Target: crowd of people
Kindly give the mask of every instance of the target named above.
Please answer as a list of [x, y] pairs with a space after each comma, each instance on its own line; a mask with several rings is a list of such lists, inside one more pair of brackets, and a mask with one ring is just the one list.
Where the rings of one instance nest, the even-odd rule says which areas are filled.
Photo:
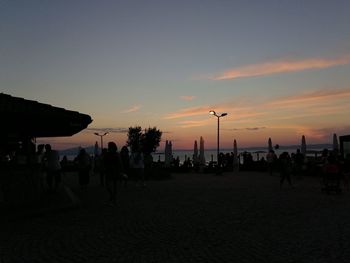
[[40, 192], [49, 194], [57, 192], [61, 186], [63, 173], [73, 171], [77, 176], [77, 181], [83, 191], [89, 185], [91, 175], [95, 174], [100, 177], [100, 183], [106, 190], [108, 194], [108, 203], [112, 204], [116, 204], [117, 186], [118, 182], [127, 183], [128, 179], [133, 179], [137, 185], [146, 186], [145, 179], [145, 163], [147, 160], [142, 152], [142, 148], [133, 146], [130, 153], [128, 147], [123, 146], [119, 152], [115, 142], [109, 142], [108, 147], [103, 149], [99, 155], [92, 156], [83, 148], [80, 149], [74, 160], [69, 160], [65, 155], [60, 161], [60, 156], [58, 151], [52, 148], [50, 144], [40, 144], [36, 145], [31, 143], [27, 145], [23, 145], [5, 155], [1, 155], [1, 166], [5, 169], [12, 170], [25, 169], [30, 168], [30, 171], [34, 171], [37, 176], [40, 186]]
[[[73, 167], [75, 172], [77, 172], [77, 179], [79, 184], [82, 189], [86, 188], [90, 182], [90, 177], [93, 173], [99, 176], [101, 186], [105, 187], [108, 194], [108, 201], [111, 205], [116, 203], [117, 189], [118, 182], [127, 184], [128, 179], [134, 179], [137, 185], [145, 186], [145, 169], [147, 162], [153, 162], [153, 160], [147, 161], [140, 147], [131, 147], [130, 152], [128, 146], [123, 146], [119, 152], [117, 146], [114, 142], [109, 142], [107, 148], [103, 149], [100, 154], [91, 157], [84, 148], [81, 148], [78, 154], [73, 161], [68, 161], [66, 156], [60, 161], [59, 152], [53, 149], [50, 144], [39, 144], [36, 148], [35, 155], [25, 155], [23, 149], [19, 151], [5, 162], [14, 162], [18, 165], [26, 163], [30, 165], [36, 169], [40, 175], [42, 189], [47, 190], [48, 193], [56, 192], [60, 186], [62, 179], [62, 172], [67, 171], [67, 167]], [[240, 166], [240, 170], [258, 170], [266, 172], [270, 175], [278, 174], [280, 177], [280, 188], [286, 182], [293, 187], [293, 182], [292, 178], [297, 178], [307, 174], [310, 163], [307, 162], [307, 158], [297, 149], [295, 153], [282, 152], [278, 157], [274, 150], [270, 150], [265, 156], [258, 160], [254, 161], [251, 153], [247, 152], [240, 153], [238, 157]], [[350, 158], [344, 158], [336, 151], [331, 151], [326, 149], [322, 151], [322, 156], [316, 161], [317, 173], [322, 175], [324, 186], [327, 191], [332, 189], [339, 190], [341, 179], [349, 187], [346, 179], [350, 172]], [[199, 168], [194, 161], [188, 158], [181, 164], [179, 158], [174, 158], [170, 168], [177, 172], [179, 168], [183, 168], [187, 171], [212, 171], [219, 170], [222, 172], [229, 171], [233, 171], [234, 161], [234, 153], [219, 153], [218, 163], [212, 161], [201, 170]], [[32, 145], [26, 149], [34, 150]]]
[[137, 185], [146, 186], [145, 181], [145, 175], [144, 171], [145, 167], [143, 154], [140, 147], [134, 147], [130, 154], [128, 147], [123, 146], [119, 152], [117, 146], [114, 142], [109, 142], [107, 148], [102, 150], [101, 155], [96, 155], [92, 159], [85, 149], [81, 149], [78, 155], [74, 160], [78, 170], [79, 182], [82, 188], [86, 187], [89, 183], [89, 177], [91, 173], [99, 174], [101, 186], [105, 187], [109, 196], [108, 203], [112, 205], [116, 205], [117, 193], [117, 186], [118, 182], [124, 183], [126, 185], [129, 178], [135, 179]]

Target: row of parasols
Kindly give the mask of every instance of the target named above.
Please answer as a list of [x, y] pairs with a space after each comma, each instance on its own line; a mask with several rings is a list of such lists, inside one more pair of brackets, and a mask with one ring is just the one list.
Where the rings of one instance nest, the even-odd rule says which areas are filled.
[[[206, 163], [204, 149], [204, 141], [203, 137], [200, 137], [199, 150], [197, 140], [195, 140], [194, 145], [193, 163], [201, 166], [205, 166]], [[172, 149], [172, 142], [167, 140], [166, 139], [165, 148], [165, 152], [164, 150], [165, 158], [165, 165], [166, 167], [170, 167], [173, 158]]]
[[[310, 153], [310, 151], [307, 151], [307, 148], [306, 139], [304, 135], [302, 135], [301, 143], [300, 148], [301, 153], [304, 155], [307, 155], [305, 154]], [[339, 144], [337, 135], [334, 132], [333, 137], [332, 150], [335, 151], [339, 151]], [[269, 138], [268, 143], [268, 149], [269, 151], [273, 150], [273, 148], [271, 138]]]
[[[196, 164], [203, 165], [203, 167], [206, 163], [204, 151], [204, 140], [201, 136], [200, 139], [200, 145], [198, 150], [198, 144], [196, 139], [194, 143], [193, 163]], [[165, 144], [165, 152], [164, 150], [165, 158], [165, 166], [170, 167], [173, 158], [172, 149], [172, 142], [167, 140]], [[304, 155], [311, 152], [306, 150], [308, 149], [307, 148], [306, 139], [304, 135], [302, 135], [300, 150], [303, 155]], [[234, 139], [233, 146], [234, 164], [238, 165], [239, 161], [238, 156], [238, 150], [237, 143], [236, 139]], [[339, 146], [338, 139], [336, 134], [333, 134], [333, 142], [332, 146], [334, 152], [339, 150]], [[268, 141], [268, 151], [274, 150], [275, 149], [277, 145], [274, 148], [273, 146], [271, 138], [269, 138]]]

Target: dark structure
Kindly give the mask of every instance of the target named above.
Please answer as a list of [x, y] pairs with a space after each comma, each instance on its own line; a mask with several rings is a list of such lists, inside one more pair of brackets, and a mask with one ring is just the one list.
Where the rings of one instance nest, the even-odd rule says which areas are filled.
[[2, 125], [0, 131], [0, 210], [5, 207], [20, 207], [25, 204], [34, 203], [40, 204], [39, 201], [45, 191], [45, 187], [44, 176], [42, 167], [35, 157], [36, 150], [35, 143], [35, 139], [41, 137], [52, 137], [71, 136], [86, 128], [92, 121], [91, 116], [74, 111], [67, 110], [38, 102], [10, 96], [6, 94], [0, 93], [0, 117]]
[[23, 142], [40, 137], [52, 137], [71, 136], [86, 128], [92, 121], [91, 117], [87, 115], [42, 103], [11, 96], [6, 94], [0, 93], [0, 117], [2, 124], [2, 129], [0, 129], [0, 147], [3, 149], [12, 144]]
[[340, 147], [340, 152], [343, 157], [348, 157], [346, 156], [350, 154], [350, 135], [343, 135], [345, 136], [341, 136], [339, 137]]

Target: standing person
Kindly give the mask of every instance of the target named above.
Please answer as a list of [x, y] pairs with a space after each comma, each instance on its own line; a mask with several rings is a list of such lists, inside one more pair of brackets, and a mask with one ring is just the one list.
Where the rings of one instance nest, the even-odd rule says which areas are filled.
[[81, 188], [85, 187], [89, 184], [90, 180], [91, 160], [90, 156], [89, 155], [86, 151], [85, 149], [81, 149], [78, 155], [75, 160], [78, 168], [79, 183], [81, 187]]
[[94, 159], [94, 171], [95, 175], [97, 172], [99, 175], [100, 181], [100, 185], [104, 187], [105, 185], [105, 174], [104, 161], [104, 157], [107, 153], [107, 149], [105, 148], [103, 148], [100, 155], [95, 156]]
[[140, 147], [136, 147], [136, 149], [131, 153], [130, 160], [130, 167], [135, 177], [137, 186], [139, 183], [140, 180], [142, 184], [144, 186], [145, 186], [144, 173], [144, 157]]
[[297, 149], [296, 154], [294, 156], [294, 162], [295, 170], [294, 168], [295, 173], [299, 178], [301, 177], [304, 163], [304, 156], [301, 152], [300, 149]]
[[121, 160], [120, 155], [117, 150], [117, 145], [113, 142], [109, 142], [107, 152], [101, 157], [103, 157], [103, 161], [105, 176], [105, 182], [106, 188], [109, 194], [109, 202], [112, 206], [116, 204], [117, 186], [117, 181], [121, 174], [123, 170], [122, 164]]
[[45, 147], [44, 161], [46, 173], [46, 178], [48, 186], [50, 192], [55, 191], [57, 191], [61, 181], [61, 167], [59, 159], [59, 155], [57, 151], [56, 150], [52, 150], [52, 148], [50, 144], [46, 144]]
[[45, 173], [44, 160], [45, 152], [44, 154], [45, 145], [43, 144], [39, 144], [37, 147], [37, 149], [35, 157], [36, 169], [38, 170], [39, 176], [39, 185], [41, 193], [44, 191], [45, 187]]
[[123, 146], [120, 152], [121, 158], [122, 163], [125, 174], [123, 174], [123, 176], [122, 180], [124, 180], [126, 186], [126, 184], [128, 179], [129, 173], [130, 164], [129, 166], [130, 160], [129, 151], [127, 147], [128, 146]]
[[284, 152], [280, 155], [279, 159], [280, 163], [280, 177], [281, 175], [280, 182], [280, 187], [281, 189], [286, 178], [290, 186], [292, 186], [291, 177], [292, 167], [291, 158], [288, 152]]
[[272, 150], [271, 149], [267, 155], [266, 154], [266, 159], [268, 167], [269, 174], [272, 176], [273, 174], [273, 172], [275, 164], [277, 157], [274, 151]]

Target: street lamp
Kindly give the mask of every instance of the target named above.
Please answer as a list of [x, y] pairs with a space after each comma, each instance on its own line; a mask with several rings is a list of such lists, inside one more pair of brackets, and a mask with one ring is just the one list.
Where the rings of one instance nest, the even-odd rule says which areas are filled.
[[217, 158], [218, 168], [219, 166], [219, 150], [220, 152], [219, 147], [220, 149], [219, 142], [219, 133], [220, 121], [219, 123], [220, 118], [226, 116], [227, 114], [228, 113], [223, 113], [220, 115], [218, 115], [215, 111], [211, 110], [210, 112], [209, 110], [209, 114], [214, 116], [217, 117]]
[[98, 136], [100, 136], [101, 140], [101, 153], [102, 155], [103, 145], [103, 137], [109, 134], [108, 132], [102, 133], [104, 134], [100, 134], [96, 132], [94, 134]]

